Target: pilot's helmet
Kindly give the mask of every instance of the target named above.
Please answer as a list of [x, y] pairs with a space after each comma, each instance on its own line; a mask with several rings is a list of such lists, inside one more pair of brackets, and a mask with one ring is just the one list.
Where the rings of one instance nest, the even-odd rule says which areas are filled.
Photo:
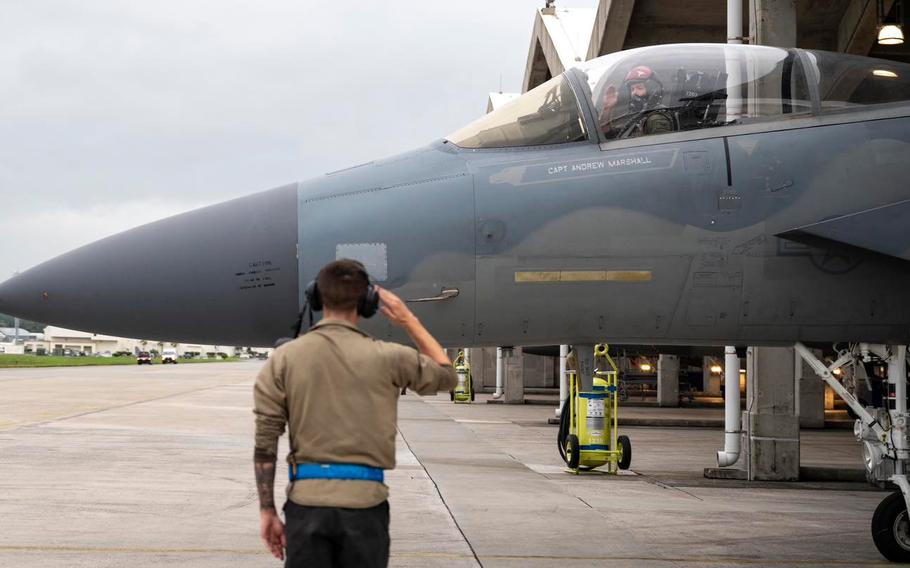
[[[623, 82], [629, 102], [630, 111], [635, 112], [640, 112], [647, 109], [659, 106], [662, 100], [663, 94], [662, 84], [657, 78], [655, 74], [651, 68], [643, 65], [639, 65], [629, 70]], [[632, 91], [632, 84], [644, 84], [647, 93], [643, 96], [636, 96]]]

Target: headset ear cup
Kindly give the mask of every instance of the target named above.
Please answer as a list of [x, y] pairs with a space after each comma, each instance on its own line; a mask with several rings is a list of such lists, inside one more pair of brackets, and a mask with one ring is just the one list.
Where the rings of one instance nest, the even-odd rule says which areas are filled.
[[358, 305], [358, 312], [361, 317], [366, 318], [370, 318], [378, 311], [379, 305], [379, 296], [378, 292], [374, 286], [370, 284], [361, 299]]
[[321, 311], [323, 307], [322, 301], [317, 282], [313, 279], [307, 286], [305, 290], [305, 295], [310, 307], [313, 311]]

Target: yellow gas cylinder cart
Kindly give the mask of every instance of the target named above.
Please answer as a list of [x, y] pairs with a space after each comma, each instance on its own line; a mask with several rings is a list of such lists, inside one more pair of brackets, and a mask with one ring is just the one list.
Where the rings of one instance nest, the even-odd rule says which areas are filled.
[[471, 371], [470, 366], [465, 357], [465, 353], [462, 349], [458, 354], [454, 362], [457, 381], [455, 388], [450, 393], [450, 399], [456, 403], [472, 403], [475, 399]]
[[613, 370], [603, 371], [599, 365], [594, 374], [592, 391], [580, 391], [577, 376], [574, 372], [569, 372], [569, 389], [567, 398], [561, 411], [558, 444], [560, 454], [572, 473], [592, 470], [607, 464], [606, 473], [616, 474], [621, 469], [628, 469], [631, 462], [631, 442], [627, 436], [618, 435], [618, 369], [609, 354], [609, 345], [599, 344], [594, 348], [595, 362], [602, 359]]

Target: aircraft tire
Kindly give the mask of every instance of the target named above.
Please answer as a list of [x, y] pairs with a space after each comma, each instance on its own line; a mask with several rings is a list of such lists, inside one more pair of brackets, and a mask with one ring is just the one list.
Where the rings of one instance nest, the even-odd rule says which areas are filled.
[[874, 543], [881, 554], [890, 561], [904, 563], [910, 562], [910, 519], [902, 493], [897, 491], [885, 498], [878, 506], [873, 514], [872, 525], [872, 535]]
[[620, 435], [617, 440], [618, 445], [622, 448], [622, 457], [618, 464], [618, 468], [622, 470], [626, 470], [630, 467], [632, 455], [631, 441], [626, 435]]
[[579, 440], [577, 436], [573, 434], [568, 436], [566, 439], [566, 451], [568, 459], [567, 464], [570, 469], [578, 469], [580, 461], [580, 453]]
[[450, 401], [454, 401], [455, 399], [455, 397], [454, 390], [450, 390], [452, 391], [449, 391], [450, 397]]

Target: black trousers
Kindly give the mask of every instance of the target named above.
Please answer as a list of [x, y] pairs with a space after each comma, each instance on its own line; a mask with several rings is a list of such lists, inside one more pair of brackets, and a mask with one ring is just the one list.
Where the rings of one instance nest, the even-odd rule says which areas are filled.
[[286, 568], [345, 568], [349, 567], [384, 568], [388, 565], [390, 540], [389, 535], [389, 506], [387, 501], [371, 508], [359, 509], [302, 506], [287, 500], [284, 507], [286, 522]]

